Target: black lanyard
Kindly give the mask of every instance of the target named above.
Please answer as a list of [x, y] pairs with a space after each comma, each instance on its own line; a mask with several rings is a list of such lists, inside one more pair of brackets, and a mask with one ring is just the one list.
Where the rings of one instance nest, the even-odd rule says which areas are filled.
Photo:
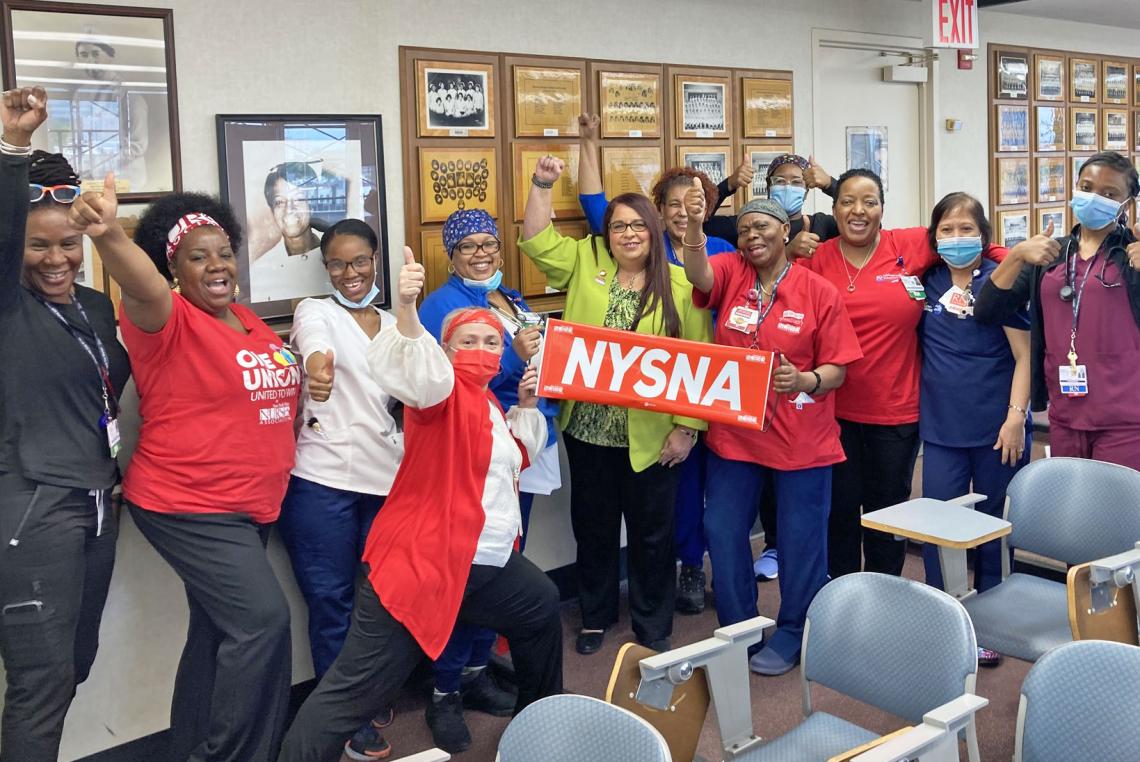
[[94, 350], [59, 310], [55, 305], [36, 294], [35, 298], [48, 309], [60, 322], [68, 332], [80, 345], [95, 365], [101, 381], [105, 420], [100, 422], [105, 426], [108, 421], [117, 416], [117, 403], [110, 375], [109, 358], [104, 345], [89, 319], [85, 310], [77, 296], [73, 297], [72, 302], [91, 333], [95, 343]]
[[[762, 324], [772, 309], [776, 299], [778, 287], [789, 272], [792, 266], [792, 262], [788, 262], [773, 283], [770, 295], [770, 299], [766, 308], [760, 309], [759, 315], [751, 347], [754, 349], [758, 347], [759, 331]], [[762, 300], [763, 292], [760, 287], [762, 282], [758, 274], [757, 276], [756, 283], [756, 295], [757, 307], [760, 308]]]

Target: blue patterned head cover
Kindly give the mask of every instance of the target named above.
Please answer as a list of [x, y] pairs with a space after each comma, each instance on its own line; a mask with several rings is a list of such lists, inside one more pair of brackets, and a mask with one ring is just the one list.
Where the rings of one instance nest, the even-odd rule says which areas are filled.
[[499, 232], [494, 218], [486, 211], [482, 209], [471, 209], [469, 210], [457, 210], [448, 217], [442, 229], [442, 235], [446, 251], [450, 259], [455, 248], [463, 238], [473, 234], [482, 233], [487, 233], [499, 238]]
[[770, 178], [776, 169], [783, 165], [789, 164], [793, 164], [797, 166], [802, 170], [806, 172], [809, 166], [807, 159], [795, 154], [782, 154], [773, 159], [768, 168], [766, 177]]

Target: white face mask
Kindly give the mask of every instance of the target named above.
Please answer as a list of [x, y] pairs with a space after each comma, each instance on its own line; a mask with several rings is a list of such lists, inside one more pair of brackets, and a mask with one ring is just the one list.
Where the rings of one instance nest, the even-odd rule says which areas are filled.
[[374, 282], [372, 288], [359, 302], [354, 302], [346, 297], [337, 289], [333, 289], [332, 296], [341, 304], [349, 309], [363, 309], [369, 306], [374, 299], [379, 295], [380, 291], [379, 287]]

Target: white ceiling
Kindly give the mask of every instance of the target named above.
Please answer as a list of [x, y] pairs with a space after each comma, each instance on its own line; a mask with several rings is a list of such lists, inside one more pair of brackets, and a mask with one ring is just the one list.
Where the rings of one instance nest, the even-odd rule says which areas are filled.
[[[989, 11], [1087, 23], [1133, 29], [1140, 29], [1140, 0], [1068, 0], [1020, 0], [1020, 1], [982, 8], [983, 12]], [[1137, 54], [1140, 54], [1140, 39], [1137, 43]]]

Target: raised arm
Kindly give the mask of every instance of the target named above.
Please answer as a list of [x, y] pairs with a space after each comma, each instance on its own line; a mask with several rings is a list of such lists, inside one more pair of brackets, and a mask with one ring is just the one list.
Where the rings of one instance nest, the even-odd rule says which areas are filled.
[[809, 156], [808, 161], [809, 165], [805, 175], [805, 182], [809, 190], [815, 188], [820, 190], [833, 199], [837, 196], [838, 190], [838, 185], [837, 180], [830, 175], [826, 170], [817, 163], [813, 156]]
[[564, 169], [564, 163], [556, 157], [544, 156], [537, 162], [525, 208], [522, 236], [524, 240], [529, 240], [541, 232], [550, 224], [552, 207], [552, 188], [561, 176]]
[[146, 253], [129, 238], [117, 220], [118, 207], [114, 173], [107, 173], [102, 192], [88, 191], [73, 203], [69, 214], [72, 226], [88, 235], [92, 240], [107, 272], [119, 285], [122, 291], [122, 307], [131, 321], [144, 332], [153, 333], [160, 331], [166, 324], [171, 312], [172, 299], [169, 284]]
[[581, 195], [600, 194], [604, 191], [599, 160], [599, 139], [600, 119], [598, 115], [581, 114], [578, 118], [579, 129], [580, 147], [578, 174], [578, 188]]
[[682, 243], [684, 250], [684, 268], [686, 277], [693, 286], [706, 294], [711, 291], [714, 284], [714, 273], [708, 259], [706, 245], [707, 239], [701, 227], [706, 211], [704, 191], [700, 179], [693, 177], [692, 185], [686, 192], [684, 201], [688, 222]]
[[2, 156], [0, 160], [0, 311], [16, 305], [18, 297], [24, 250], [28, 209], [28, 168], [32, 134], [47, 118], [47, 99], [44, 88], [18, 88], [4, 92], [0, 100], [0, 120], [3, 126]]
[[1054, 227], [1051, 221], [1045, 231], [1014, 246], [1004, 260], [991, 274], [990, 281], [998, 288], [1004, 290], [1011, 289], [1016, 282], [1023, 267], [1027, 264], [1034, 266], [1047, 266], [1057, 259], [1060, 253], [1060, 243], [1053, 237]]
[[423, 290], [425, 282], [425, 270], [423, 265], [417, 262], [410, 247], [404, 246], [404, 264], [398, 276], [398, 304], [396, 310], [396, 327], [400, 334], [408, 338], [414, 339], [427, 332], [420, 321], [416, 305], [416, 301]]

